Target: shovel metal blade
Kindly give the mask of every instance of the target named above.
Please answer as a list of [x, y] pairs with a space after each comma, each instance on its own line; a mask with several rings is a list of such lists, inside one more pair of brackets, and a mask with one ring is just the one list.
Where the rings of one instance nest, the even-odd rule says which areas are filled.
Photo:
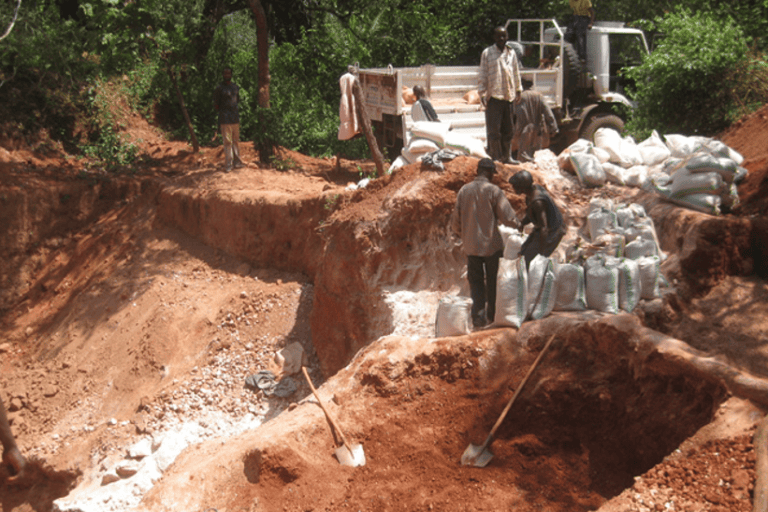
[[348, 446], [344, 444], [336, 449], [335, 454], [340, 464], [353, 467], [364, 466], [366, 462], [365, 456], [362, 445], [358, 444]]
[[470, 444], [465, 450], [461, 458], [462, 465], [473, 465], [477, 467], [485, 467], [493, 457], [493, 455], [485, 445], [479, 446]]

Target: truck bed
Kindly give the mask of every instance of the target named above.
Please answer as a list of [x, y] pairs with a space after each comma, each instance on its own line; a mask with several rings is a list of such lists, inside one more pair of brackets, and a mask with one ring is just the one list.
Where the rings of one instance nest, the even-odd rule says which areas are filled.
[[[359, 70], [359, 76], [366, 100], [366, 109], [372, 121], [384, 122], [384, 116], [394, 116], [400, 119], [401, 126], [397, 129], [406, 145], [407, 134], [414, 123], [410, 114], [411, 107], [402, 100], [403, 87], [411, 89], [416, 85], [421, 85], [425, 90], [441, 121], [450, 123], [456, 132], [467, 134], [482, 140], [486, 140], [484, 112], [480, 104], [469, 104], [462, 98], [466, 93], [477, 89], [478, 66], [443, 66], [425, 65], [420, 67], [404, 68], [378, 68]], [[562, 93], [558, 91], [559, 69], [537, 69], [521, 68], [521, 77], [533, 83], [532, 88], [543, 94], [551, 108], [559, 107], [558, 100]]]

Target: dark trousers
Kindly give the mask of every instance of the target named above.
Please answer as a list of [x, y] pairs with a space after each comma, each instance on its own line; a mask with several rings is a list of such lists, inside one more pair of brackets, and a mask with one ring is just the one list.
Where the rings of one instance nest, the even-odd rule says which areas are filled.
[[481, 314], [485, 308], [486, 317], [489, 322], [493, 322], [495, 315], [496, 291], [496, 282], [500, 259], [504, 251], [501, 250], [490, 256], [467, 256], [467, 262], [468, 280], [470, 289], [470, 293], [473, 303], [471, 312], [473, 321], [482, 320]]
[[580, 59], [586, 61], [587, 53], [587, 46], [586, 42], [587, 38], [587, 33], [590, 20], [590, 16], [578, 16], [574, 15], [567, 29], [565, 36], [565, 40], [573, 45]]
[[534, 229], [526, 239], [521, 248], [520, 255], [525, 257], [526, 268], [529, 268], [532, 261], [537, 255], [541, 255], [548, 257], [552, 254], [559, 244], [565, 233], [565, 227], [553, 231], [548, 237], [544, 238], [540, 230]]
[[498, 99], [492, 97], [488, 100], [485, 112], [486, 132], [488, 143], [494, 140], [498, 140], [507, 144], [511, 141], [513, 134], [513, 102]]

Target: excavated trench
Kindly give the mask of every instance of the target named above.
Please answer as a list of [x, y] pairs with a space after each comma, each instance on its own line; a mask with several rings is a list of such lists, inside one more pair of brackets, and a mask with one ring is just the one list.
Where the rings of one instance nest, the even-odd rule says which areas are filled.
[[[523, 510], [592, 510], [621, 492], [709, 421], [733, 388], [725, 368], [708, 374], [679, 348], [671, 350], [654, 338], [635, 315], [559, 314], [524, 326], [519, 332], [509, 329], [434, 342], [436, 346], [420, 354], [415, 347], [402, 359], [375, 357], [381, 338], [393, 332], [397, 319], [389, 295], [407, 289], [429, 292], [433, 298], [462, 287], [463, 257], [447, 236], [447, 221], [457, 191], [473, 171], [467, 159], [460, 159], [452, 172], [425, 175], [414, 168], [376, 181], [370, 189], [347, 193], [345, 206], [331, 214], [326, 195], [304, 199], [223, 191], [204, 192], [145, 181], [140, 189], [116, 186], [98, 197], [121, 200], [148, 193], [156, 198], [157, 220], [261, 268], [301, 271], [316, 284], [311, 320], [313, 341], [324, 375], [352, 379], [369, 401], [365, 406], [372, 416], [365, 430], [358, 430], [372, 464], [357, 473], [355, 489], [329, 487], [326, 498], [373, 511], [399, 498], [413, 504], [413, 493], [429, 493], [440, 510], [460, 510], [452, 504], [468, 492], [478, 509], [505, 506]], [[733, 240], [727, 249], [714, 244], [706, 250], [721, 256], [713, 259], [686, 241], [663, 240], [662, 245], [683, 251], [674, 258], [694, 276], [714, 281], [726, 274], [753, 270], [750, 222], [728, 220], [718, 226], [706, 220], [698, 239], [728, 232]], [[299, 506], [311, 497], [287, 494], [286, 488], [313, 473], [302, 457], [275, 456], [271, 448], [256, 449], [245, 460], [247, 481], [268, 483], [245, 493]], [[468, 443], [481, 444], [550, 333], [557, 341], [502, 425], [493, 444], [494, 459], [487, 470], [458, 467], [458, 459]], [[681, 221], [690, 236], [695, 217], [649, 200], [646, 209], [664, 225]], [[391, 479], [391, 468], [421, 476], [413, 483]], [[713, 261], [712, 266], [685, 266], [685, 257], [697, 262]], [[41, 225], [57, 214], [36, 212]], [[456, 489], [446, 488], [445, 481], [456, 482]], [[414, 347], [428, 342], [409, 340]]]

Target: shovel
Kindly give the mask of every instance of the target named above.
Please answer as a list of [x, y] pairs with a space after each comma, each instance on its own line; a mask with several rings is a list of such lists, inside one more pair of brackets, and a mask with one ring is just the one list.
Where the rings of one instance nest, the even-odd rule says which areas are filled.
[[543, 356], [547, 351], [556, 336], [552, 335], [539, 354], [526, 375], [505, 407], [488, 436], [482, 445], [478, 446], [471, 444], [466, 448], [461, 458], [462, 465], [473, 465], [477, 467], [485, 467], [489, 463], [493, 456], [489, 448], [495, 434], [515, 400], [519, 395], [531, 375], [540, 362]]
[[313, 393], [330, 424], [339, 435], [343, 444], [335, 450], [335, 454], [340, 464], [353, 467], [364, 466], [366, 462], [362, 445], [358, 444], [351, 445], [347, 441], [341, 430], [336, 422], [325, 407], [318, 394], [307, 372], [306, 367], [302, 366], [302, 371]]

